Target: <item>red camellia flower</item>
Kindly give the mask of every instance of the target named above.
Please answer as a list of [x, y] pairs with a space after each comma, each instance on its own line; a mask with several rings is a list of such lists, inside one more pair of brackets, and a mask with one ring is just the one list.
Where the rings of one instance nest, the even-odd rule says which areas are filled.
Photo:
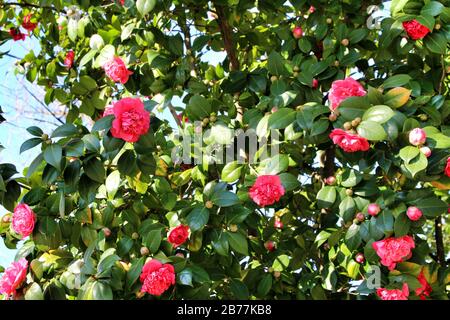
[[25, 279], [27, 274], [28, 262], [25, 258], [21, 258], [18, 262], [13, 262], [11, 266], [5, 270], [3, 275], [0, 281], [0, 293], [8, 299], [12, 294], [13, 298], [16, 293], [16, 289], [19, 288], [22, 283]]
[[72, 68], [75, 56], [75, 54], [73, 50], [71, 50], [67, 52], [64, 60], [64, 64], [68, 69]]
[[450, 157], [446, 159], [448, 160], [447, 161], [446, 166], [444, 171], [446, 176], [450, 177]]
[[396, 238], [392, 237], [379, 241], [374, 242], [372, 245], [373, 248], [381, 259], [381, 264], [389, 268], [389, 270], [393, 270], [396, 266], [397, 263], [402, 262], [410, 258], [412, 254], [411, 249], [415, 248], [415, 244], [413, 238], [408, 235], [402, 237]]
[[146, 292], [152, 295], [159, 296], [165, 292], [170, 286], [175, 284], [175, 276], [174, 267], [169, 264], [162, 264], [159, 260], [152, 259], [143, 266], [142, 272], [140, 276], [140, 281], [142, 284], [141, 292]]
[[413, 206], [414, 207], [409, 207], [407, 210], [407, 215], [410, 220], [415, 221], [419, 220], [422, 216], [423, 215], [422, 211], [418, 208]]
[[426, 300], [427, 297], [429, 297], [432, 291], [432, 289], [431, 287], [427, 281], [423, 272], [423, 270], [422, 270], [417, 278], [420, 283], [422, 286], [421, 287], [416, 289], [415, 291], [416, 295], [420, 297], [421, 300]]
[[22, 27], [28, 31], [31, 32], [37, 27], [38, 23], [35, 23], [31, 22], [32, 16], [32, 14], [27, 14], [29, 15], [24, 16], [22, 23]]
[[119, 57], [114, 57], [113, 59], [107, 62], [103, 65], [103, 69], [104, 69], [106, 74], [109, 78], [115, 82], [119, 82], [123, 84], [124, 84], [128, 81], [129, 77], [133, 72], [128, 70], [123, 60]]
[[367, 92], [365, 90], [361, 84], [357, 81], [350, 77], [343, 80], [337, 80], [333, 82], [329, 94], [328, 98], [330, 102], [330, 110], [335, 110], [340, 106], [341, 102], [350, 97], [357, 96], [365, 96]]
[[415, 19], [414, 20], [403, 22], [403, 27], [406, 31], [409, 36], [414, 40], [423, 39], [430, 31], [427, 27], [421, 24]]
[[369, 150], [370, 146], [369, 145], [368, 140], [358, 135], [347, 132], [341, 129], [334, 129], [329, 136], [333, 141], [333, 143], [338, 145], [346, 152], [350, 152], [365, 151]]
[[16, 41], [21, 40], [25, 40], [26, 36], [26, 35], [21, 32], [18, 28], [10, 28], [9, 33], [15, 42]]
[[313, 79], [312, 86], [313, 89], [317, 89], [319, 85], [319, 81], [317, 79]]
[[378, 288], [376, 294], [383, 300], [408, 300], [409, 292], [408, 284], [404, 283], [402, 289], [403, 290], [395, 289], [391, 289], [391, 290], [383, 288]]
[[35, 225], [36, 219], [35, 215], [32, 209], [26, 204], [19, 204], [14, 210], [12, 217], [12, 228], [16, 233], [21, 235], [23, 239], [24, 238], [30, 235], [33, 231]]
[[175, 248], [183, 244], [188, 239], [189, 235], [189, 226], [185, 225], [180, 225], [176, 227], [171, 229], [168, 234], [168, 242], [171, 243], [174, 248]]
[[278, 175], [262, 175], [257, 178], [253, 186], [249, 189], [249, 194], [252, 200], [257, 204], [262, 207], [269, 205], [271, 205], [280, 200], [280, 198], [285, 194], [285, 190]]
[[138, 98], [124, 98], [115, 103], [113, 107], [113, 110], [115, 118], [112, 123], [111, 132], [114, 137], [122, 139], [128, 142], [135, 142], [139, 140], [140, 136], [148, 132], [150, 124], [150, 116], [149, 112], [145, 110], [143, 102]]
[[125, 4], [125, 0], [119, 0], [119, 3], [123, 6]]

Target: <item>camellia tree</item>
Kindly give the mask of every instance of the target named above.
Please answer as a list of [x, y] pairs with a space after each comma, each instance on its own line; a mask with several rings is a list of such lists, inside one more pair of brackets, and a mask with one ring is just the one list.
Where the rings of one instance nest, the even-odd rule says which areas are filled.
[[[390, 300], [447, 299], [450, 285], [448, 212], [450, 180], [450, 55], [450, 0], [393, 0], [388, 7], [382, 1], [270, 0], [139, 0], [135, 1], [67, 0], [2, 0], [0, 12], [1, 42], [14, 46], [32, 37], [38, 40], [41, 48], [24, 56], [15, 67], [27, 80], [46, 89], [45, 102], [66, 105], [67, 115], [63, 125], [48, 133], [36, 126], [28, 128], [30, 138], [22, 143], [21, 152], [40, 149], [37, 156], [20, 175], [13, 164], [0, 164], [0, 202], [10, 212], [1, 219], [0, 232], [8, 248], [18, 248], [15, 262], [1, 269], [0, 292], [5, 299], [377, 299]], [[214, 64], [206, 57], [225, 51], [225, 59]]]

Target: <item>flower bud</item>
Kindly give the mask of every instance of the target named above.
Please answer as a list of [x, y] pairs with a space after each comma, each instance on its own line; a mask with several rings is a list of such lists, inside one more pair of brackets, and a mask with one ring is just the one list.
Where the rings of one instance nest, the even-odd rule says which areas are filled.
[[214, 208], [213, 207], [213, 202], [212, 201], [208, 201], [205, 203], [205, 207], [208, 209]]
[[327, 24], [332, 24], [333, 20], [331, 18], [327, 18], [326, 21]]
[[431, 156], [432, 152], [430, 148], [425, 146], [423, 147], [421, 147], [420, 150], [427, 158]]
[[409, 135], [409, 141], [412, 145], [416, 146], [423, 145], [426, 141], [426, 134], [424, 130], [420, 128], [416, 128], [412, 130]]
[[341, 42], [342, 45], [346, 47], [349, 45], [349, 40], [347, 39], [343, 39]]
[[419, 208], [412, 206], [407, 209], [407, 213], [406, 213], [408, 217], [411, 221], [415, 221], [419, 220], [422, 216], [423, 214], [421, 210]]
[[353, 190], [351, 189], [346, 189], [346, 191], [345, 191], [347, 196], [349, 196], [349, 197], [353, 195]]
[[351, 130], [352, 128], [352, 123], [350, 122], [345, 122], [343, 127], [344, 127], [345, 130]]
[[98, 34], [95, 34], [91, 36], [89, 44], [91, 49], [96, 50], [100, 50], [104, 45], [104, 41], [102, 37]]
[[146, 247], [141, 247], [140, 250], [140, 254], [143, 256], [145, 256], [149, 254], [149, 249]]
[[337, 115], [335, 113], [331, 113], [329, 117], [329, 121], [334, 122], [337, 120]]
[[270, 240], [264, 243], [264, 246], [268, 251], [273, 252], [276, 248], [276, 243]]
[[132, 239], [136, 240], [137, 239], [139, 238], [139, 234], [137, 232], [133, 232], [135, 233], [132, 233]]
[[2, 217], [2, 222], [5, 223], [9, 223], [11, 220], [11, 215], [9, 214], [7, 214]]
[[282, 273], [278, 271], [274, 271], [273, 275], [274, 275], [275, 278], [280, 278], [281, 274]]
[[325, 183], [328, 185], [334, 185], [336, 182], [336, 178], [334, 176], [330, 176], [329, 178], [328, 176], [325, 180]]
[[272, 83], [278, 80], [278, 77], [274, 75], [272, 76], [271, 76], [270, 80]]
[[359, 222], [363, 222], [365, 220], [365, 216], [362, 212], [358, 212], [355, 217], [357, 218], [355, 219]]
[[370, 204], [369, 203], [368, 210], [368, 214], [372, 216], [376, 216], [380, 213], [381, 209], [379, 205], [374, 203]]
[[111, 231], [110, 229], [105, 227], [105, 228], [102, 229], [103, 233], [104, 233], [105, 237], [109, 237], [111, 235]]
[[364, 254], [360, 253], [359, 253], [355, 256], [355, 260], [356, 262], [361, 264], [365, 262], [365, 259]]
[[236, 224], [232, 224], [229, 226], [229, 230], [232, 232], [237, 232], [238, 230], [238, 226]]
[[297, 26], [292, 30], [293, 37], [296, 39], [300, 39], [303, 35], [303, 31], [301, 27]]
[[313, 89], [317, 89], [319, 85], [319, 81], [317, 79], [313, 79], [312, 86]]
[[278, 229], [282, 229], [283, 227], [283, 222], [282, 224], [281, 220], [277, 219], [274, 221], [274, 227]]

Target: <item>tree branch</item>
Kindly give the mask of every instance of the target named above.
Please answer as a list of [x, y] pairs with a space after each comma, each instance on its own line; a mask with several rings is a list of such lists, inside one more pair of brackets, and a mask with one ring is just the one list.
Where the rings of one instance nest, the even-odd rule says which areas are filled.
[[22, 3], [14, 2], [10, 2], [8, 3], [4, 3], [0, 5], [0, 7], [9, 6], [16, 6], [25, 7], [42, 9], [46, 9], [53, 10], [53, 11], [66, 13], [66, 11], [64, 9], [60, 10], [52, 6], [47, 6], [32, 4], [26, 2]]
[[54, 112], [49, 109], [48, 106], [44, 105], [46, 104], [44, 103], [38, 99], [34, 93], [25, 86], [24, 85], [25, 90], [40, 104], [53, 116], [56, 120], [62, 124], [64, 124], [64, 122], [54, 114]]
[[[240, 69], [240, 65], [239, 61], [237, 57], [236, 49], [233, 43], [232, 36], [232, 31], [228, 23], [227, 16], [225, 12], [225, 8], [223, 6], [215, 4], [216, 11], [218, 18], [218, 22], [220, 30], [224, 42], [224, 46], [226, 53], [227, 51], [228, 58], [230, 62], [230, 71], [236, 71]], [[237, 101], [236, 104], [237, 113], [236, 120], [242, 124], [243, 120], [243, 116], [244, 110], [242, 106], [241, 107]]]
[[171, 113], [178, 126], [181, 128], [182, 126], [182, 124], [179, 118], [178, 117], [178, 113], [177, 115], [176, 111], [171, 103], [169, 103], [168, 106], [169, 110]]
[[440, 215], [435, 221], [435, 237], [436, 243], [437, 259], [440, 265], [444, 267], [446, 266], [445, 253], [445, 249], [443, 240], [442, 225], [442, 220]]

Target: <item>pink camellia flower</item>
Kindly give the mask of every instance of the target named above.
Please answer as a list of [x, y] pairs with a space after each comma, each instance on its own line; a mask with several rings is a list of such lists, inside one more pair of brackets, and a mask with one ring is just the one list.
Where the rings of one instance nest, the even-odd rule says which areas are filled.
[[329, 136], [333, 141], [333, 143], [338, 145], [346, 152], [368, 151], [370, 147], [368, 141], [364, 138], [358, 135], [347, 132], [341, 129], [334, 129]]
[[430, 148], [426, 146], [424, 146], [420, 148], [420, 150], [427, 158], [431, 156], [432, 152]]
[[446, 176], [450, 177], [450, 157], [446, 159], [448, 160], [447, 161], [446, 166], [444, 171]]
[[403, 27], [409, 36], [414, 40], [416, 40], [424, 38], [430, 31], [427, 27], [421, 24], [415, 19], [414, 20], [408, 21], [402, 23]]
[[426, 141], [427, 136], [424, 130], [420, 128], [416, 128], [409, 132], [409, 141], [412, 145], [416, 146], [423, 145]]
[[317, 89], [319, 85], [319, 81], [317, 79], [313, 79], [312, 86], [313, 89]]
[[13, 230], [24, 238], [32, 234], [35, 225], [36, 219], [35, 213], [33, 211], [27, 204], [19, 204], [14, 210], [12, 217], [12, 223], [11, 225]]
[[109, 105], [107, 106], [106, 106], [103, 112], [102, 117], [105, 117], [110, 115], [114, 115], [114, 110], [113, 106]]
[[284, 225], [283, 224], [281, 221], [282, 220], [276, 219], [275, 218], [274, 224], [274, 228], [278, 229], [282, 229]]
[[285, 191], [284, 187], [281, 183], [280, 177], [276, 175], [262, 175], [257, 178], [253, 186], [249, 190], [249, 194], [252, 200], [261, 207], [271, 205], [280, 200], [280, 198], [284, 195]]
[[403, 290], [395, 289], [391, 289], [391, 290], [383, 288], [378, 288], [376, 292], [379, 297], [383, 300], [408, 300], [409, 292], [408, 284], [404, 283], [402, 289]]
[[16, 293], [17, 288], [19, 288], [22, 283], [25, 279], [27, 274], [28, 262], [25, 258], [21, 258], [18, 262], [13, 262], [11, 266], [6, 269], [0, 281], [0, 293], [6, 296], [7, 300], [11, 295], [14, 297]]
[[183, 244], [189, 237], [189, 230], [190, 230], [189, 226], [185, 225], [180, 225], [178, 226], [173, 228], [169, 231], [168, 236], [168, 242], [171, 243], [174, 248], [175, 248]]
[[423, 215], [422, 211], [418, 208], [413, 206], [414, 207], [410, 207], [407, 209], [407, 213], [406, 213], [410, 220], [415, 221], [419, 220], [422, 216]]
[[421, 300], [426, 300], [427, 297], [429, 297], [432, 291], [432, 289], [429, 283], [428, 283], [422, 270], [417, 278], [420, 283], [422, 286], [421, 287], [416, 289], [415, 291], [416, 295], [420, 297]]
[[25, 40], [26, 36], [26, 35], [21, 32], [18, 28], [10, 28], [9, 33], [14, 41], [23, 40]]
[[316, 9], [315, 7], [311, 5], [308, 11], [310, 12], [308, 13], [313, 13], [317, 10]]
[[330, 110], [336, 110], [342, 102], [346, 99], [350, 97], [357, 96], [365, 96], [367, 92], [359, 82], [350, 77], [343, 80], [337, 80], [333, 82], [330, 90], [328, 98], [330, 102]]
[[293, 37], [296, 39], [300, 39], [303, 35], [303, 31], [301, 27], [297, 26], [292, 30]]
[[124, 84], [128, 81], [129, 77], [133, 72], [128, 70], [124, 62], [121, 58], [116, 56], [111, 60], [107, 62], [103, 65], [103, 69], [104, 69], [106, 74], [109, 78], [115, 82], [119, 82], [123, 84]]
[[115, 138], [119, 138], [129, 142], [135, 142], [139, 140], [140, 136], [145, 134], [148, 132], [150, 124], [150, 113], [144, 109], [144, 103], [138, 98], [125, 98], [114, 103], [113, 109], [115, 118], [112, 123], [111, 133]]
[[381, 259], [381, 264], [389, 268], [389, 270], [394, 270], [397, 263], [402, 262], [410, 258], [412, 254], [411, 249], [415, 248], [415, 244], [413, 238], [408, 235], [402, 237], [396, 238], [393, 237], [374, 242], [372, 245], [373, 248]]
[[67, 52], [64, 60], [64, 64], [66, 67], [66, 68], [70, 69], [72, 68], [75, 56], [75, 54], [73, 50], [71, 50]]
[[32, 14], [31, 13], [25, 16], [24, 17], [22, 23], [22, 27], [28, 31], [31, 32], [37, 27], [38, 23], [35, 23], [31, 22], [32, 16]]
[[140, 276], [140, 281], [142, 284], [141, 292], [146, 292], [152, 295], [159, 296], [165, 292], [170, 286], [175, 284], [175, 274], [174, 267], [169, 264], [163, 264], [159, 261], [155, 259], [152, 259], [143, 266], [142, 272]]
[[380, 213], [381, 209], [379, 205], [374, 203], [368, 205], [368, 214], [372, 216], [376, 216]]

